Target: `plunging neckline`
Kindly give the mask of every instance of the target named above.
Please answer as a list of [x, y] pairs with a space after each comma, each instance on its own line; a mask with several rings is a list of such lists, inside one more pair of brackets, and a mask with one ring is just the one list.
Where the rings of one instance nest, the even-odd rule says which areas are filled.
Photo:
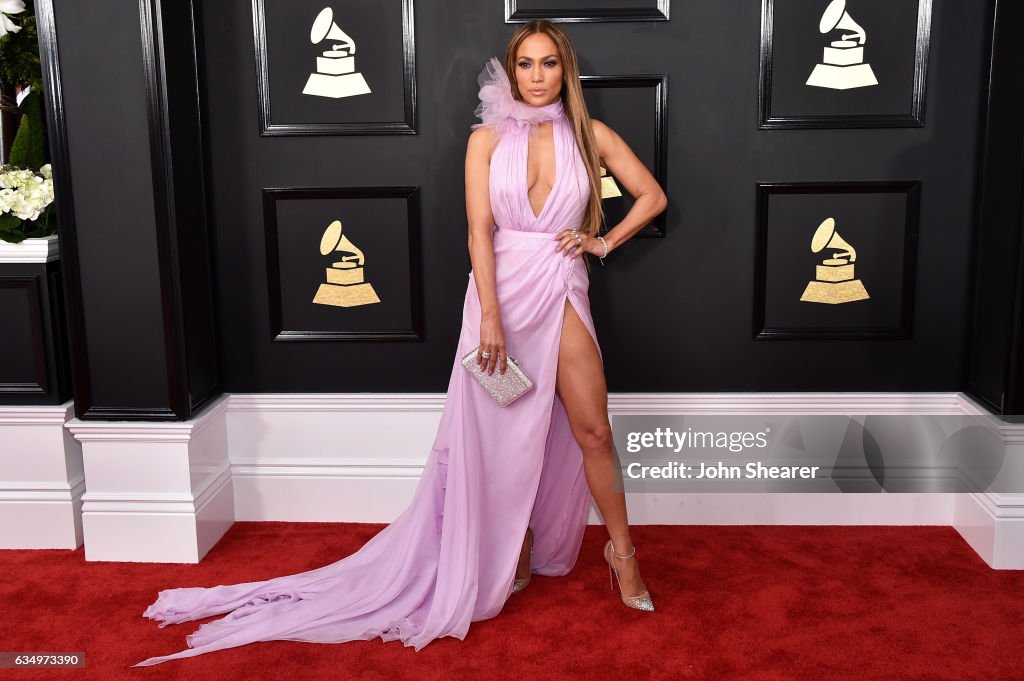
[[534, 222], [539, 221], [544, 215], [558, 186], [560, 178], [560, 170], [558, 161], [557, 140], [555, 126], [557, 123], [557, 119], [552, 119], [552, 138], [555, 178], [551, 188], [543, 203], [539, 214], [534, 214], [532, 205], [530, 201], [529, 192], [528, 174], [529, 166], [529, 133], [527, 133], [526, 138], [527, 149], [524, 155], [524, 171], [522, 174], [524, 190], [524, 195], [528, 211]]

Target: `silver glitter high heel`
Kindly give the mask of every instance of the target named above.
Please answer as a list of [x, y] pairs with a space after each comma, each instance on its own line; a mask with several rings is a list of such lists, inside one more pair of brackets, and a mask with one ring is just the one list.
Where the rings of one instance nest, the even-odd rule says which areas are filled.
[[[655, 609], [653, 602], [648, 591], [636, 596], [628, 596], [622, 593], [621, 581], [619, 582], [620, 596], [623, 603], [629, 607], [634, 609], [653, 612]], [[609, 540], [606, 545], [604, 551], [604, 557], [609, 567], [610, 590], [615, 588], [612, 582], [612, 574], [614, 573], [616, 582], [620, 581], [617, 570], [609, 556], [609, 552], [615, 557], [622, 559], [629, 558], [635, 556], [636, 550], [635, 546], [630, 554], [622, 556], [615, 553], [611, 540]]]
[[[513, 586], [512, 593], [516, 593], [526, 588], [529, 584], [532, 578], [532, 571], [531, 575], [525, 579], [515, 578]], [[527, 527], [527, 531], [530, 537], [530, 548], [531, 564], [534, 546], [533, 541], [533, 533], [532, 528]]]

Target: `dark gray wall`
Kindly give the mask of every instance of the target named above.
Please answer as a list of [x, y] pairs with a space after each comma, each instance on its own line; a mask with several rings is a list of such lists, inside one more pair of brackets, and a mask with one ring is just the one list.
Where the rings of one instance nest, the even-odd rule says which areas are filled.
[[[417, 135], [260, 136], [251, 3], [247, 0], [207, 0], [186, 2], [96, 0], [87, 11], [71, 0], [39, 0], [40, 40], [58, 209], [76, 413], [80, 418], [186, 419], [221, 392], [326, 391], [444, 391], [460, 328], [468, 270], [463, 175], [465, 146], [477, 101], [476, 77], [488, 57], [499, 54], [515, 26], [503, 23], [502, 2], [420, 3], [416, 6]], [[934, 0], [924, 129], [757, 130], [759, 2], [675, 2], [671, 22], [563, 24], [579, 46], [584, 75], [668, 74], [666, 191], [670, 198], [665, 238], [634, 239], [591, 273], [591, 299], [611, 391], [852, 390], [967, 390], [996, 409], [1021, 411], [1024, 334], [1021, 238], [1021, 108], [1012, 30], [1020, 23], [990, 1], [974, 3]], [[920, 180], [921, 200], [912, 336], [902, 340], [754, 341], [752, 335], [757, 183]], [[419, 186], [425, 331], [422, 340], [273, 342], [270, 324], [263, 187]], [[992, 46], [993, 22], [1004, 25], [1001, 40]]]
[[185, 420], [220, 393], [215, 315], [205, 193], [205, 164], [192, 3], [186, 0], [147, 0], [135, 3], [107, 0], [85, 3], [69, 0], [40, 0], [36, 3], [60, 235], [76, 415], [88, 419]]
[[[139, 96], [144, 89], [138, 4], [107, 0], [96, 3], [55, 0], [54, 5], [61, 56], [62, 83], [67, 127], [70, 174], [74, 179], [73, 198], [78, 239], [77, 252], [80, 275], [78, 300], [69, 296], [69, 303], [87, 308], [88, 315], [83, 334], [73, 335], [73, 341], [88, 348], [86, 372], [92, 377], [89, 401], [146, 409], [153, 405], [154, 397], [168, 393], [159, 291], [160, 281], [153, 221], [155, 208], [151, 176], [139, 169], [151, 167], [145, 97]], [[118, 376], [103, 379], [116, 368]]]
[[977, 274], [972, 294], [973, 304], [966, 387], [970, 393], [995, 411], [1018, 416], [1024, 414], [1024, 271], [1022, 184], [1024, 180], [1024, 92], [1020, 87], [1024, 58], [1018, 46], [1017, 33], [1013, 28], [1024, 22], [1024, 5], [1013, 0], [999, 0], [996, 4], [992, 49], [992, 78], [988, 94], [986, 132], [981, 145], [980, 165], [982, 180], [978, 201], [978, 225], [975, 270]]
[[[856, 390], [959, 390], [962, 384], [971, 264], [970, 253], [979, 118], [985, 77], [988, 3], [934, 0], [925, 128], [761, 131], [757, 129], [758, 55], [761, 3], [747, 0], [673, 2], [670, 22], [564, 24], [577, 46], [585, 74], [668, 73], [668, 213], [665, 239], [635, 239], [616, 254], [614, 265], [591, 272], [591, 299], [611, 391]], [[227, 391], [444, 391], [457, 341], [468, 270], [463, 174], [465, 146], [477, 99], [476, 77], [488, 56], [499, 56], [516, 26], [503, 23], [502, 1], [458, 0], [415, 4], [419, 134], [387, 136], [259, 137], [251, 3], [247, 0], [200, 1], [202, 16], [216, 246], [224, 386]], [[762, 182], [921, 179], [922, 195], [913, 336], [907, 340], [752, 341], [755, 211], [755, 183]], [[421, 342], [271, 342], [269, 330], [261, 187], [302, 186], [421, 185], [426, 338]]]

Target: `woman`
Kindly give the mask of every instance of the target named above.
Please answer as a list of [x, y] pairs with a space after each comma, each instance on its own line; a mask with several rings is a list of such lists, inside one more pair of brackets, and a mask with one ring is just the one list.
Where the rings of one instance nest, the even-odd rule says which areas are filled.
[[[470, 138], [467, 159], [467, 205], [471, 256], [481, 310], [479, 361], [490, 371], [507, 368], [502, 311], [495, 288], [495, 259], [524, 248], [505, 245], [537, 235], [553, 236], [567, 271], [564, 310], [541, 306], [552, 316], [562, 315], [556, 361], [556, 412], [565, 409], [575, 441], [581, 446], [587, 482], [611, 537], [605, 548], [605, 560], [618, 575], [625, 604], [650, 611], [654, 607], [639, 575], [628, 528], [624, 495], [613, 490], [614, 463], [602, 360], [587, 302], [588, 277], [574, 262], [587, 252], [602, 259], [665, 209], [666, 197], [655, 179], [616, 133], [599, 121], [590, 119], [583, 98], [575, 49], [565, 32], [547, 21], [534, 21], [523, 26], [512, 38], [506, 52], [504, 67], [494, 58], [489, 65], [492, 76], [481, 79], [483, 101], [477, 112], [484, 120]], [[603, 218], [600, 189], [600, 165], [607, 167], [638, 200], [623, 222], [603, 237], [597, 235]], [[531, 532], [527, 532], [516, 572], [518, 589], [530, 581]], [[523, 278], [516, 263], [508, 262], [509, 278]], [[521, 296], [530, 305], [539, 305], [534, 292]], [[537, 244], [538, 258], [552, 260], [543, 252], [549, 245]], [[528, 288], [545, 279], [543, 274], [529, 277]], [[506, 75], [507, 70], [515, 74], [514, 88]], [[511, 298], [513, 283], [502, 281]], [[530, 339], [524, 338], [515, 347], [521, 348]], [[509, 89], [519, 96], [511, 101]], [[525, 167], [525, 202], [522, 196]]]
[[[588, 275], [580, 260], [584, 252], [603, 258], [664, 209], [667, 200], [654, 178], [616, 134], [588, 116], [582, 97], [574, 48], [565, 33], [546, 21], [526, 23], [512, 38], [503, 65], [493, 58], [480, 76], [480, 118], [467, 146], [466, 181], [469, 247], [473, 267], [464, 302], [462, 330], [439, 428], [410, 507], [354, 554], [319, 569], [260, 582], [163, 590], [143, 615], [166, 625], [226, 613], [221, 619], [204, 624], [186, 638], [189, 649], [135, 664], [145, 666], [258, 641], [281, 640], [332, 643], [361, 639], [400, 640], [417, 651], [441, 635], [465, 639], [471, 622], [495, 617], [511, 594], [527, 587], [532, 574], [565, 575], [572, 569], [579, 553], [591, 495], [595, 499], [610, 534], [603, 556], [619, 582], [622, 603], [639, 610], [655, 609], [639, 573], [627, 523], [623, 493], [613, 491], [614, 466], [602, 363], [587, 299]], [[500, 408], [460, 363], [475, 348], [477, 362], [490, 373], [507, 370], [508, 349], [535, 383], [532, 389], [507, 406]], [[603, 237], [596, 235], [601, 219], [599, 164], [600, 160], [638, 200], [626, 219]]]

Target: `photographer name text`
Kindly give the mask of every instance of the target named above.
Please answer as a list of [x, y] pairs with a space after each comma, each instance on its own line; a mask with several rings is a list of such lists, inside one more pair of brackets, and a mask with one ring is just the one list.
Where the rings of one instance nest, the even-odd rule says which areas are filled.
[[815, 479], [820, 466], [786, 466], [766, 465], [762, 462], [749, 462], [744, 466], [728, 465], [722, 461], [708, 463], [702, 462], [692, 466], [681, 461], [674, 461], [655, 466], [651, 466], [633, 462], [626, 467], [626, 474], [633, 479]]

